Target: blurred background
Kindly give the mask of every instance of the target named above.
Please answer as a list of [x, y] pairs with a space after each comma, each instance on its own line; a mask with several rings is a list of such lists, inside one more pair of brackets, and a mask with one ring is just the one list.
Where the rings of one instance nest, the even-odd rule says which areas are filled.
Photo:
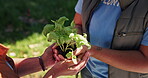
[[[42, 54], [46, 47], [48, 47], [50, 44], [43, 35], [42, 32], [42, 30], [45, 25], [46, 24], [51, 23], [51, 20], [56, 20], [62, 16], [65, 16], [70, 19], [69, 20], [68, 24], [73, 20], [74, 14], [75, 13], [74, 8], [76, 4], [77, 0], [0, 0], [0, 43], [1, 43], [10, 48], [8, 52], [8, 55], [13, 58], [23, 58], [40, 56]], [[41, 72], [43, 71], [36, 73], [22, 77], [20, 78], [42, 78], [42, 76], [47, 72]], [[75, 76], [64, 76], [62, 77], [58, 77], [61, 78], [75, 78]]]

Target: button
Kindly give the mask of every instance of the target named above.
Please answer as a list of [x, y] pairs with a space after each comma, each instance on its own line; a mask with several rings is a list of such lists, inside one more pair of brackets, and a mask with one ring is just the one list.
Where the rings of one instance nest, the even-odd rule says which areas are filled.
[[118, 36], [123, 37], [125, 37], [127, 34], [124, 32], [120, 32], [118, 35]]

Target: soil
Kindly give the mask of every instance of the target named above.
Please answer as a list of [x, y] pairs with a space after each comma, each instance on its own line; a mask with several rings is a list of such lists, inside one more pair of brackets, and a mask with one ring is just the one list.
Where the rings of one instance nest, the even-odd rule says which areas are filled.
[[[67, 58], [66, 55], [68, 53], [72, 51], [68, 49], [68, 50], [65, 51], [67, 52], [63, 52], [60, 47], [59, 45], [56, 49], [58, 50], [59, 54], [60, 54], [65, 58]], [[73, 49], [70, 45], [70, 47], [67, 48], [72, 48], [73, 50], [73, 52], [76, 48], [76, 47], [75, 45]], [[66, 47], [66, 44], [64, 44], [64, 47]]]

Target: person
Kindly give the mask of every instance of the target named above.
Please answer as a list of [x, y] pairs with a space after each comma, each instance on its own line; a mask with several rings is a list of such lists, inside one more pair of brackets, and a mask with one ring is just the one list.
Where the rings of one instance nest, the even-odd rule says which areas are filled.
[[[86, 66], [81, 72], [81, 74], [82, 78], [148, 78], [148, 74], [147, 76], [148, 70], [148, 12], [148, 0], [78, 0], [75, 9], [76, 12], [74, 17], [74, 21], [79, 34], [86, 33], [87, 33], [89, 42], [93, 46], [87, 51], [90, 52], [90, 56], [91, 56]], [[83, 52], [76, 52], [78, 53], [74, 53], [77, 55], [81, 54]]]
[[[54, 44], [48, 47], [41, 56], [41, 57], [24, 58], [22, 59], [12, 59], [6, 55], [7, 52], [9, 48], [5, 47], [4, 45], [0, 44], [0, 78], [18, 78], [22, 76], [27, 75], [32, 73], [37, 72], [41, 70], [45, 71], [47, 68], [51, 67], [51, 69], [45, 74], [43, 78], [55, 78], [62, 75], [74, 75], [83, 68], [84, 68], [88, 59], [89, 55], [89, 53], [87, 52], [84, 54], [86, 55], [80, 58], [81, 60], [77, 63], [79, 64], [74, 64], [72, 61], [72, 60], [65, 59], [55, 53], [54, 50], [56, 50], [56, 46]], [[80, 49], [82, 50], [78, 50], [80, 51], [84, 51], [86, 50]]]

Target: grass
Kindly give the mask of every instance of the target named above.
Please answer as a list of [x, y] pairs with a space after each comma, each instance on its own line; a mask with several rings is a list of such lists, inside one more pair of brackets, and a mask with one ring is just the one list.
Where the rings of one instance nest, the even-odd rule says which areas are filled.
[[[0, 6], [1, 4], [0, 11], [0, 43], [1, 43], [10, 48], [7, 54], [13, 58], [23, 58], [40, 56], [43, 53], [44, 49], [50, 45], [51, 44], [47, 42], [45, 38], [42, 34], [42, 30], [45, 24], [50, 23], [51, 23], [50, 20], [55, 20], [62, 16], [65, 16], [70, 19], [71, 22], [73, 20], [74, 12], [75, 14], [74, 8], [76, 4], [77, 0], [0, 0]], [[42, 78], [42, 76], [47, 72], [37, 72], [37, 73], [29, 75], [22, 77], [23, 78]], [[63, 77], [58, 77], [61, 78], [74, 78], [74, 76], [61, 76]]]
[[[43, 53], [44, 49], [50, 45], [51, 44], [47, 42], [44, 36], [38, 33], [33, 33], [33, 34], [29, 36], [24, 39], [16, 41], [15, 44], [4, 44], [6, 45], [10, 48], [9, 51], [9, 56], [14, 57], [19, 57], [21, 58], [26, 57], [24, 58], [29, 57], [35, 57], [41, 55]], [[11, 55], [11, 53], [15, 53], [17, 55], [13, 56]]]

